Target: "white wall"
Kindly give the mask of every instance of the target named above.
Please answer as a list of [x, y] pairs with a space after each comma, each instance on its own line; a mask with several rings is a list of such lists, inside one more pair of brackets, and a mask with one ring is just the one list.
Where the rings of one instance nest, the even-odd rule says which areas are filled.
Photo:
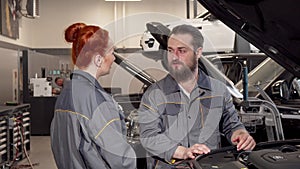
[[59, 56], [50, 55], [41, 53], [38, 53], [34, 51], [28, 51], [28, 78], [34, 78], [36, 73], [37, 75], [37, 77], [41, 78], [42, 76], [42, 72], [41, 68], [45, 68], [46, 72], [45, 72], [46, 77], [49, 75], [50, 71], [56, 70], [60, 69], [59, 58]]
[[[30, 48], [67, 48], [71, 46], [64, 41], [64, 30], [71, 24], [77, 22], [84, 22], [88, 24], [93, 24], [101, 26], [108, 30], [117, 47], [132, 48], [140, 47], [139, 42], [141, 35], [146, 28], [146, 23], [152, 21], [169, 22], [184, 18], [186, 17], [186, 0], [143, 0], [140, 2], [105, 2], [105, 0], [40, 0], [40, 18], [32, 19], [21, 17], [19, 24], [20, 38], [16, 40], [5, 37], [0, 35], [0, 42], [2, 41]], [[121, 87], [123, 92], [128, 93], [134, 93], [140, 91], [142, 87], [142, 83], [135, 79], [119, 67], [114, 64], [110, 75], [103, 77], [99, 80], [103, 86]], [[128, 58], [157, 78], [161, 78], [165, 73], [160, 63], [146, 58], [140, 54], [131, 54]], [[70, 63], [70, 56], [61, 56], [58, 65], [64, 63]], [[191, 17], [193, 10], [192, 1], [191, 3]], [[14, 54], [11, 54], [11, 59], [15, 60]], [[199, 14], [203, 9], [199, 5]], [[4, 52], [0, 48], [0, 54]], [[3, 73], [10, 73], [10, 70]], [[40, 66], [37, 71], [40, 72]], [[124, 85], [125, 81], [129, 83]]]
[[40, 0], [40, 17], [35, 19], [22, 18], [20, 21], [20, 39], [16, 40], [9, 39], [0, 35], [0, 41], [3, 41], [28, 47], [35, 48], [62, 48], [71, 47], [64, 41], [63, 32], [66, 27], [75, 22], [84, 22], [88, 24], [95, 24], [107, 28], [111, 33], [111, 35], [118, 46], [125, 47], [139, 47], [139, 41], [140, 35], [145, 29], [145, 23], [151, 21], [160, 21], [165, 22], [172, 21], [176, 19], [186, 17], [186, 0], [143, 0], [140, 2], [106, 2], [102, 0]]

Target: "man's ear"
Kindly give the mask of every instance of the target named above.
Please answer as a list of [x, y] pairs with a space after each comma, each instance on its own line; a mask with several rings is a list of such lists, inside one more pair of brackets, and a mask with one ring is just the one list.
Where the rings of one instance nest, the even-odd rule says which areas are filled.
[[101, 67], [101, 65], [103, 61], [103, 57], [100, 55], [96, 55], [94, 58], [94, 62], [97, 67]]
[[196, 51], [197, 59], [199, 59], [202, 55], [202, 47], [199, 47]]

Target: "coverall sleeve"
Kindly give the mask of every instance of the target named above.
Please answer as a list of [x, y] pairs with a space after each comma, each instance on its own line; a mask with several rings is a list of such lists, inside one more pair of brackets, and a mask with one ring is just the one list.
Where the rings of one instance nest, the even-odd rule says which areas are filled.
[[131, 146], [127, 143], [126, 136], [122, 131], [122, 125], [119, 113], [115, 105], [109, 102], [102, 102], [97, 108], [93, 114], [92, 118], [87, 125], [87, 129], [90, 136], [97, 146], [98, 145], [100, 148], [100, 153], [105, 162], [109, 165], [110, 168], [117, 169], [121, 168], [128, 169], [136, 169], [136, 156], [134, 151]]
[[221, 132], [225, 134], [226, 138], [230, 141], [232, 139], [230, 139], [234, 131], [238, 130], [239, 129], [245, 129], [244, 125], [242, 123], [239, 118], [238, 114], [235, 107], [233, 103], [232, 97], [227, 89], [226, 91], [225, 89], [224, 97], [223, 116], [222, 114], [223, 118]]
[[142, 101], [140, 107], [138, 111], [139, 115], [140, 135], [140, 139], [143, 146], [147, 151], [151, 153], [151, 155], [157, 156], [163, 159], [168, 162], [170, 162], [179, 144], [168, 137], [165, 130], [165, 126], [163, 120], [162, 112], [159, 112], [157, 105], [157, 101], [162, 99], [164, 97], [158, 89], [154, 90], [148, 89], [146, 93], [143, 96]]

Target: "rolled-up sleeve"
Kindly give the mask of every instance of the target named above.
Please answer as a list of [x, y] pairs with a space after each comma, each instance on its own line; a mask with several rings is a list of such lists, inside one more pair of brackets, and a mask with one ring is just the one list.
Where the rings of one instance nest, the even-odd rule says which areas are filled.
[[169, 138], [164, 129], [162, 112], [159, 112], [157, 106], [158, 105], [157, 101], [163, 100], [164, 96], [157, 88], [153, 90], [149, 89], [143, 96], [141, 104], [139, 110], [138, 109], [139, 117], [140, 133], [141, 137], [140, 139], [143, 146], [147, 151], [151, 153], [151, 155], [157, 156], [163, 159], [169, 163], [173, 155], [179, 144], [179, 143]]

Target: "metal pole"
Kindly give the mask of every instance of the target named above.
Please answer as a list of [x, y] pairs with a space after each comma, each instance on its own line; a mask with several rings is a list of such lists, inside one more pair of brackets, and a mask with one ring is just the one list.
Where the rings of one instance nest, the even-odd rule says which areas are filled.
[[189, 1], [191, 0], [186, 0], [187, 16], [187, 19], [190, 19], [190, 2]]
[[244, 61], [243, 72], [243, 93], [244, 101], [247, 101], [248, 99], [248, 70], [246, 61]]
[[197, 14], [197, 1], [195, 0], [193, 2], [194, 15], [193, 18], [196, 18]]

